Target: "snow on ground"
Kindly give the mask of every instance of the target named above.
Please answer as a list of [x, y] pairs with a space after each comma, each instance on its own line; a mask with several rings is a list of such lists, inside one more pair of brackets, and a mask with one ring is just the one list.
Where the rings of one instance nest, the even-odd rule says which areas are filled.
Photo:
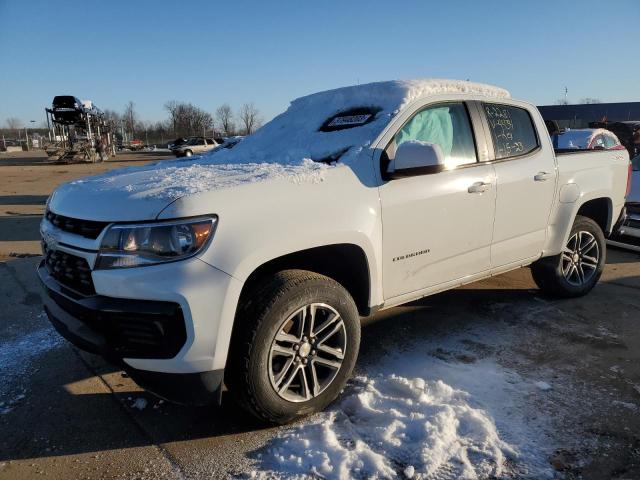
[[26, 392], [20, 384], [21, 377], [27, 374], [33, 363], [38, 357], [62, 344], [63, 340], [51, 326], [46, 327], [26, 334], [18, 338], [0, 343], [0, 414], [8, 413], [25, 397]]
[[479, 357], [474, 347], [479, 339], [505, 344], [514, 340], [480, 327], [475, 331], [465, 331], [414, 344], [364, 367], [334, 406], [302, 423], [283, 430], [262, 449], [253, 454], [257, 469], [251, 475], [258, 478], [319, 478], [336, 479], [359, 478], [473, 479], [494, 478], [553, 478], [553, 472], [548, 460], [554, 449], [552, 419], [539, 413], [539, 402], [551, 387], [544, 379], [523, 377], [514, 371], [501, 365], [491, 356]]

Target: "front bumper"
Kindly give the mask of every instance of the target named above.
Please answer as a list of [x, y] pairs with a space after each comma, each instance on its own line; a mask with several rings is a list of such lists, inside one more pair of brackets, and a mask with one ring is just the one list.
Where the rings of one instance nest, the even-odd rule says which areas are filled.
[[[38, 268], [38, 274], [44, 291], [43, 300], [47, 315], [58, 332], [79, 348], [102, 356], [125, 370], [139, 385], [160, 396], [177, 403], [204, 404], [219, 401], [222, 388], [224, 362], [221, 368], [215, 368], [216, 338], [222, 323], [215, 305], [208, 304], [208, 319], [201, 315], [207, 306], [198, 300], [198, 289], [189, 289], [193, 306], [180, 294], [185, 280], [179, 272], [186, 269], [201, 288], [210, 290], [208, 300], [218, 300], [215, 294], [216, 285], [224, 295], [226, 284], [203, 282], [205, 275], [221, 276], [225, 274], [195, 259], [195, 264], [190, 266], [182, 262], [174, 264], [173, 275], [150, 268], [93, 272], [97, 295], [83, 296], [66, 287], [52, 277], [43, 261]], [[158, 300], [139, 300], [136, 298], [153, 298], [148, 291], [154, 287]], [[109, 297], [103, 294], [108, 285], [112, 290]], [[173, 287], [173, 297], [162, 291]], [[112, 291], [124, 288], [127, 292]], [[199, 337], [196, 332], [207, 332]], [[179, 284], [169, 285], [177, 279]], [[152, 282], [155, 272], [156, 282]]]

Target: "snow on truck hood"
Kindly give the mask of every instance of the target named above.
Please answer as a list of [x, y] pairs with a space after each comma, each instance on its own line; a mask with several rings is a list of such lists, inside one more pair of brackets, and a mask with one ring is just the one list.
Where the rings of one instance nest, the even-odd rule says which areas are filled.
[[276, 178], [289, 178], [295, 182], [321, 182], [325, 170], [336, 163], [331, 161], [339, 157], [340, 163], [349, 164], [379, 135], [393, 116], [417, 98], [445, 93], [466, 93], [502, 98], [509, 97], [509, 93], [501, 88], [465, 81], [423, 79], [416, 80], [380, 82], [341, 88], [313, 94], [293, 100], [288, 109], [231, 149], [217, 149], [201, 157], [193, 157], [186, 160], [164, 161], [141, 167], [124, 168], [70, 182], [61, 186], [51, 198], [50, 207], [54, 212], [82, 218], [106, 220], [121, 220], [133, 201], [139, 201], [132, 216], [153, 218], [169, 203], [181, 197]]

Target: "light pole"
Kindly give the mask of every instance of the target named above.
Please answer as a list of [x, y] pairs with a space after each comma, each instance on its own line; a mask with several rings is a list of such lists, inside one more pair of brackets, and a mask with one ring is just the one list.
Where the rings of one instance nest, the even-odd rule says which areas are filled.
[[[27, 137], [27, 150], [29, 150], [29, 143], [28, 134]], [[34, 120], [30, 120], [29, 122], [30, 124], [34, 124], [36, 121]], [[32, 142], [33, 144], [33, 141]]]
[[[24, 127], [25, 131], [25, 140], [26, 150], [29, 151], [29, 144], [28, 129], [28, 125], [30, 124], [26, 123]], [[31, 121], [29, 122], [33, 122], [35, 121]]]

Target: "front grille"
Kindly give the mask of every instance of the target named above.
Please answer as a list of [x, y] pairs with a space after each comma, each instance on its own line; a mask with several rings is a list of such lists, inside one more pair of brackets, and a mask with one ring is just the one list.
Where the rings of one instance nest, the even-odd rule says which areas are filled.
[[96, 239], [108, 224], [107, 222], [102, 222], [78, 219], [76, 219], [60, 215], [54, 213], [47, 209], [45, 216], [47, 220], [57, 227], [64, 231], [92, 239]]
[[91, 270], [87, 261], [83, 258], [72, 255], [62, 251], [50, 250], [43, 241], [42, 248], [46, 266], [50, 274], [54, 278], [61, 284], [69, 288], [85, 295], [95, 295], [95, 291], [91, 275]]

